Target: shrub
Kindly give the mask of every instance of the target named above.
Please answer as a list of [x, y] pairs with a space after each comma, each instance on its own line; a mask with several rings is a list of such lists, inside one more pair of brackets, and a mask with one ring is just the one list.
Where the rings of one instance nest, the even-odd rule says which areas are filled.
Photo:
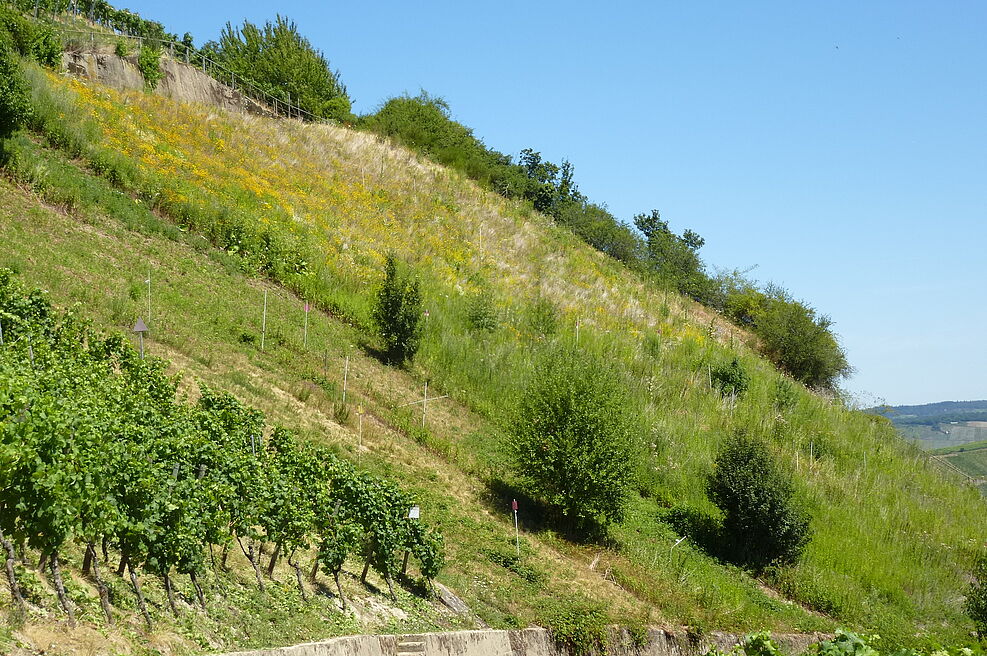
[[741, 398], [748, 389], [750, 377], [739, 363], [738, 358], [735, 358], [728, 364], [719, 365], [711, 371], [711, 378], [713, 386], [724, 396], [733, 396], [737, 398]]
[[13, 9], [0, 6], [0, 44], [5, 44], [13, 48], [22, 56], [32, 56], [35, 37], [35, 29], [33, 24]]
[[847, 375], [852, 371], [843, 351], [831, 329], [832, 322], [827, 316], [817, 316], [814, 309], [796, 301], [780, 290], [774, 290], [768, 296], [762, 310], [756, 315], [754, 331], [762, 341], [765, 355], [784, 371], [800, 382], [813, 387], [832, 388], [838, 379]]
[[977, 560], [974, 570], [974, 579], [968, 590], [965, 605], [965, 610], [972, 620], [979, 638], [983, 639], [987, 638], [987, 555], [982, 555]]
[[114, 49], [116, 56], [123, 58], [130, 54], [130, 44], [128, 40], [124, 39], [119, 39], [116, 43]]
[[37, 29], [32, 44], [31, 53], [34, 59], [41, 65], [50, 69], [57, 69], [61, 66], [63, 49], [62, 44], [58, 36], [52, 28], [45, 26]]
[[418, 281], [409, 275], [399, 273], [394, 255], [388, 255], [385, 267], [385, 280], [377, 295], [372, 318], [385, 345], [385, 354], [389, 362], [396, 364], [402, 364], [413, 358], [418, 349], [421, 335], [422, 303]]
[[323, 53], [313, 47], [306, 37], [301, 35], [296, 24], [284, 16], [278, 15], [274, 22], [268, 21], [262, 26], [245, 21], [240, 28], [228, 23], [222, 31], [219, 42], [208, 42], [202, 47], [206, 55], [284, 101], [290, 97], [292, 103], [319, 118], [330, 118], [342, 121], [352, 120], [351, 103], [338, 71], [333, 71]]
[[547, 297], [539, 296], [529, 307], [527, 319], [528, 326], [533, 333], [544, 338], [554, 335], [558, 330], [559, 319], [557, 307]]
[[31, 114], [30, 93], [27, 85], [21, 73], [17, 56], [6, 46], [0, 43], [0, 139], [8, 138], [27, 121]]
[[480, 333], [489, 333], [495, 331], [498, 325], [499, 319], [489, 291], [484, 289], [478, 292], [470, 298], [467, 309], [467, 325], [473, 332]]
[[608, 617], [603, 604], [586, 600], [564, 601], [553, 601], [545, 612], [545, 623], [551, 631], [553, 639], [575, 656], [585, 656], [596, 653], [604, 653], [608, 640], [607, 628]]
[[797, 560], [810, 537], [809, 520], [804, 511], [796, 504], [791, 480], [779, 468], [763, 442], [739, 432], [725, 443], [716, 457], [714, 468], [707, 481], [707, 492], [711, 501], [724, 513], [724, 531], [729, 555], [738, 562], [759, 570], [772, 563], [789, 563]]
[[151, 90], [155, 89], [158, 83], [163, 76], [160, 66], [161, 50], [158, 48], [144, 43], [140, 49], [138, 56], [138, 67], [144, 79], [146, 89]]
[[533, 495], [540, 498], [559, 511], [573, 527], [582, 529], [600, 527], [623, 519], [629, 494], [633, 486], [635, 466], [629, 403], [616, 377], [607, 367], [574, 350], [560, 349], [543, 356], [521, 399], [510, 433], [509, 449], [517, 472]]
[[817, 656], [878, 656], [878, 651], [867, 642], [873, 641], [876, 637], [866, 638], [842, 629], [838, 629], [833, 639], [823, 641], [811, 646], [809, 652]]

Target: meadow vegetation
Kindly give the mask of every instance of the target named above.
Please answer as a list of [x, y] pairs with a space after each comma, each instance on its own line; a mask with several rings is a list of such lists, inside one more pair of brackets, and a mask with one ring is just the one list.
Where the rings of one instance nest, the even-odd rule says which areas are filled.
[[[366, 463], [421, 489], [446, 537], [450, 564], [440, 575], [494, 627], [570, 621], [592, 596], [607, 600], [606, 620], [627, 621], [651, 607], [662, 621], [707, 629], [833, 629], [836, 623], [877, 632], [902, 645], [963, 644], [971, 625], [961, 598], [987, 533], [977, 493], [957, 486], [897, 436], [887, 420], [853, 411], [831, 396], [814, 393], [801, 383], [827, 387], [846, 366], [826, 320], [779, 290], [759, 290], [732, 276], [723, 316], [693, 301], [679, 283], [656, 285], [654, 266], [700, 267], [696, 233], [673, 235], [656, 211], [640, 219], [652, 237], [627, 243], [655, 264], [650, 272], [585, 240], [573, 209], [592, 207], [573, 187], [571, 167], [548, 165], [534, 151], [524, 154], [517, 174], [528, 190], [518, 195], [492, 193], [496, 181], [437, 164], [368, 131], [224, 114], [146, 94], [122, 93], [53, 75], [24, 61], [16, 69], [30, 87], [32, 115], [5, 144], [5, 174], [69, 215], [60, 228], [87, 245], [63, 271], [44, 271], [26, 251], [42, 234], [6, 218], [24, 275], [90, 300], [92, 313], [108, 326], [125, 327], [135, 306], [125, 277], [99, 267], [94, 244], [136, 243], [134, 235], [197, 263], [180, 273], [160, 255], [154, 265], [169, 270], [169, 313], [202, 318], [185, 327], [174, 321], [160, 343], [198, 376], [235, 387], [314, 441], [332, 435], [349, 459], [363, 458], [370, 442]], [[378, 309], [392, 254], [413, 269], [420, 283], [421, 346], [407, 368], [398, 372], [367, 355], [390, 348]], [[274, 338], [271, 352], [258, 353], [256, 324], [243, 306], [245, 290], [266, 279], [292, 295], [296, 327], [303, 299], [324, 312], [310, 352], [286, 332]], [[602, 461], [616, 513], [591, 496], [599, 481], [572, 490], [551, 479], [566, 458], [537, 444], [554, 430], [592, 472]], [[361, 371], [356, 412], [336, 422], [328, 410], [309, 422], [298, 413], [311, 405], [339, 403], [342, 381], [317, 364], [319, 348]], [[721, 526], [743, 535], [748, 550], [775, 542], [777, 558], [740, 567], [704, 545], [704, 537]], [[779, 539], [772, 519], [738, 518], [725, 491], [769, 489], [768, 514], [787, 523]], [[756, 439], [758, 470], [738, 470], [730, 485], [706, 485], [729, 466], [731, 435]], [[425, 380], [454, 407], [423, 423], [400, 408]], [[513, 555], [505, 509], [514, 497], [526, 508], [522, 559]], [[231, 370], [241, 367], [269, 385], [299, 385], [287, 401]], [[91, 224], [114, 235], [108, 243], [71, 226]], [[359, 432], [366, 408], [372, 410], [376, 437]], [[324, 555], [326, 572], [339, 572], [339, 558]], [[767, 536], [745, 533], [747, 525], [769, 527]], [[85, 290], [96, 285], [111, 292], [104, 300]], [[591, 627], [573, 627], [573, 635], [596, 636]], [[188, 287], [209, 270], [209, 285]], [[70, 278], [77, 267], [87, 270], [83, 282]], [[530, 439], [526, 457], [511, 458]], [[69, 258], [47, 250], [53, 262]]]

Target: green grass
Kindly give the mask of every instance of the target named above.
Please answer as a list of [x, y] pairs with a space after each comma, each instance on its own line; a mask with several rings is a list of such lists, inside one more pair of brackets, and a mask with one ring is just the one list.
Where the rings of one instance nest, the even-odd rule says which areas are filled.
[[956, 453], [947, 457], [949, 462], [973, 478], [982, 478], [987, 477], [987, 448], [982, 448], [978, 450], [970, 450]]
[[[230, 391], [311, 439], [330, 443], [342, 454], [417, 489], [427, 514], [445, 533], [451, 563], [440, 579], [455, 589], [491, 626], [508, 627], [548, 621], [547, 605], [597, 598], [606, 604], [613, 621], [632, 623], [649, 611], [656, 621], [710, 629], [832, 630], [838, 623], [879, 633], [902, 644], [963, 643], [968, 635], [960, 598], [976, 548], [987, 538], [982, 502], [973, 491], [954, 485], [919, 451], [901, 441], [888, 421], [856, 412], [798, 387], [790, 404], [777, 408], [780, 375], [733, 334], [716, 338], [718, 323], [684, 300], [645, 288], [627, 272], [592, 253], [574, 237], [451, 174], [437, 173], [403, 186], [416, 169], [397, 152], [370, 201], [393, 213], [392, 245], [417, 263], [430, 315], [421, 354], [410, 371], [391, 370], [365, 354], [365, 320], [376, 281], [363, 273], [376, 260], [359, 254], [364, 206], [335, 216], [338, 230], [353, 234], [347, 252], [304, 277], [260, 266], [248, 254], [216, 249], [213, 228], [224, 216], [204, 209], [191, 222], [160, 201], [172, 181], [105, 145], [109, 128], [95, 128], [90, 116], [101, 102], [113, 112], [123, 111], [112, 95], [84, 99], [36, 71], [31, 73], [38, 115], [33, 139], [17, 137], [8, 172], [62, 212], [43, 210], [30, 196], [3, 183], [0, 224], [6, 243], [0, 259], [65, 306], [76, 301], [100, 326], [125, 332], [146, 306], [142, 282], [152, 270], [151, 351], [171, 358], [191, 391], [193, 377]], [[551, 340], [576, 342], [575, 317], [592, 317], [579, 326], [579, 347], [615, 365], [644, 426], [636, 494], [628, 519], [601, 545], [566, 541], [538, 516], [536, 504], [525, 501], [522, 574], [487, 554], [512, 548], [509, 499], [521, 495], [499, 448], [499, 436], [531, 372], [532, 352]], [[708, 556], [688, 540], [673, 548], [679, 536], [657, 517], [670, 506], [712, 512], [703, 484], [720, 440], [739, 429], [767, 438], [781, 464], [796, 476], [798, 497], [811, 511], [815, 534], [800, 565], [772, 571], [760, 580]], [[379, 147], [347, 133], [251, 120], [258, 134], [283, 135], [287, 149], [331, 138], [351, 144], [356, 160], [337, 153], [331, 163], [338, 179], [361, 180], [360, 158]], [[210, 207], [236, 202], [247, 230], [284, 208], [263, 212], [238, 185], [246, 174], [214, 161], [222, 187], [184, 188]], [[447, 241], [417, 260], [411, 255], [420, 243], [397, 239], [417, 220], [410, 193], [424, 198], [431, 215], [450, 223]], [[486, 251], [460, 262], [457, 230], [482, 223], [486, 245], [525, 235], [518, 252], [505, 250], [507, 273], [491, 269]], [[709, 385], [709, 370], [735, 356], [751, 376], [749, 391], [736, 404], [722, 398]], [[469, 288], [482, 278], [501, 320], [494, 332], [478, 335], [468, 330]], [[206, 123], [205, 110], [171, 108], [164, 100], [127, 95], [135, 120], [167, 122], [179, 114]], [[413, 414], [395, 407], [420, 397], [425, 378], [431, 394], [451, 396], [430, 405], [428, 428], [422, 432]], [[311, 259], [326, 235], [308, 228], [292, 234], [290, 244]], [[334, 419], [345, 357], [350, 358], [347, 396], [351, 412], [343, 425]], [[300, 291], [326, 311], [311, 316], [308, 349], [302, 346], [302, 304]], [[222, 115], [209, 119], [218, 135], [254, 138], [236, 130], [242, 118]], [[557, 311], [556, 332], [544, 336], [543, 289]], [[258, 349], [263, 290], [268, 290], [267, 349]], [[574, 283], [580, 279], [619, 311], [594, 313], [599, 300]], [[227, 143], [250, 164], [258, 143]], [[200, 154], [193, 145], [169, 148], [191, 162]], [[291, 160], [276, 160], [270, 165], [296, 180]], [[362, 444], [358, 443], [359, 408], [365, 410]]]
[[987, 449], [987, 441], [979, 441], [975, 442], [971, 442], [958, 446], [943, 447], [929, 452], [936, 455], [943, 455], [973, 451], [981, 449]]

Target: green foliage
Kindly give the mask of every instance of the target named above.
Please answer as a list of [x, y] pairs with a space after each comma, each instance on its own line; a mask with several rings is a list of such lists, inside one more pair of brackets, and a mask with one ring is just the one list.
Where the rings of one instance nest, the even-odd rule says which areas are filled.
[[352, 120], [351, 103], [338, 71], [333, 71], [323, 53], [315, 49], [308, 40], [300, 34], [296, 24], [279, 14], [273, 23], [268, 21], [262, 27], [245, 20], [241, 27], [235, 28], [228, 22], [220, 35], [220, 41], [205, 44], [203, 50], [208, 56], [282, 101], [289, 101], [317, 118], [327, 118], [343, 121]]
[[588, 529], [619, 521], [623, 518], [634, 482], [635, 462], [634, 424], [628, 400], [615, 374], [606, 366], [579, 351], [555, 349], [547, 351], [537, 364], [532, 378], [522, 395], [510, 432], [509, 446], [515, 469], [535, 497], [542, 499], [554, 508], [575, 528]]
[[765, 630], [746, 635], [741, 645], [745, 656], [781, 656], [781, 653], [773, 641], [771, 640], [770, 633]]
[[812, 308], [794, 301], [784, 293], [778, 292], [773, 295], [755, 318], [754, 328], [757, 335], [763, 341], [765, 354], [782, 369], [801, 382], [813, 387], [832, 387], [837, 379], [849, 374], [851, 370], [844, 353], [831, 330], [832, 322], [827, 316], [817, 316]]
[[875, 641], [874, 637], [860, 636], [854, 633], [842, 629], [838, 629], [833, 639], [819, 642], [810, 648], [810, 653], [816, 656], [879, 656], [879, 652], [869, 643]]
[[978, 638], [987, 639], [987, 555], [980, 555], [976, 562], [973, 573], [973, 579], [966, 594], [964, 609], [973, 622]]
[[539, 295], [531, 305], [528, 311], [527, 322], [529, 328], [533, 334], [541, 338], [546, 338], [555, 335], [558, 330], [559, 318], [558, 310], [551, 300], [543, 296]]
[[35, 40], [35, 26], [18, 12], [11, 8], [0, 5], [0, 46], [5, 45], [14, 49], [23, 57], [32, 57]]
[[609, 619], [605, 607], [602, 603], [587, 600], [567, 601], [560, 600], [550, 604], [545, 608], [542, 623], [549, 628], [555, 641], [566, 648], [575, 656], [587, 656], [604, 653], [608, 640], [607, 630]]
[[[168, 363], [155, 357], [141, 358], [118, 336], [103, 337], [71, 311], [55, 312], [43, 292], [25, 290], [7, 269], [0, 269], [0, 309], [5, 345], [0, 352], [0, 527], [6, 534], [52, 557], [73, 540], [95, 545], [105, 540], [125, 554], [131, 565], [159, 575], [203, 573], [205, 548], [235, 539], [266, 539], [283, 546], [289, 554], [314, 542], [336, 551], [348, 550], [360, 536], [376, 568], [389, 577], [395, 573], [399, 554], [408, 549], [419, 559], [424, 575], [436, 577], [444, 562], [441, 535], [419, 522], [410, 527], [406, 516], [413, 499], [393, 483], [360, 472], [319, 446], [299, 446], [290, 432], [275, 426], [266, 442], [264, 415], [231, 397], [202, 386], [197, 404], [187, 404], [178, 394], [178, 381], [165, 375]], [[326, 512], [336, 499], [346, 504], [345, 528]]]
[[21, 73], [17, 56], [6, 46], [0, 41], [0, 139], [4, 139], [10, 136], [28, 120], [32, 112], [28, 87]]
[[123, 58], [130, 54], [130, 44], [129, 40], [125, 39], [118, 39], [115, 44], [114, 49], [116, 56]]
[[772, 402], [775, 409], [780, 412], [786, 411], [794, 407], [798, 400], [797, 390], [794, 384], [790, 381], [784, 378], [779, 378], [774, 385], [772, 397]]
[[491, 185], [503, 175], [502, 168], [508, 166], [509, 158], [486, 148], [481, 141], [474, 136], [471, 130], [452, 120], [447, 102], [423, 91], [416, 97], [405, 95], [389, 99], [373, 114], [362, 118], [363, 127], [390, 138], [440, 163], [460, 170], [472, 178]]
[[499, 323], [499, 318], [491, 296], [488, 290], [482, 289], [473, 295], [470, 299], [467, 307], [466, 324], [474, 333], [489, 333], [495, 331]]
[[407, 273], [399, 272], [396, 260], [393, 255], [388, 255], [385, 266], [385, 280], [378, 292], [373, 312], [373, 319], [379, 335], [385, 344], [385, 355], [391, 363], [402, 364], [412, 359], [417, 351], [420, 343], [422, 328], [423, 307], [418, 280]]
[[163, 74], [160, 68], [160, 61], [162, 53], [161, 49], [154, 45], [143, 43], [139, 51], [137, 64], [145, 82], [145, 88], [149, 90], [155, 89]]
[[705, 656], [782, 656], [782, 653], [771, 639], [770, 633], [766, 631], [758, 631], [745, 636], [742, 641], [726, 653], [715, 647], [706, 652]]
[[742, 397], [746, 393], [750, 381], [750, 377], [735, 356], [729, 363], [719, 365], [711, 370], [711, 377], [714, 387], [724, 396], [732, 396], [738, 398]]
[[34, 40], [32, 46], [32, 56], [38, 63], [47, 68], [52, 69], [57, 69], [61, 66], [63, 47], [60, 39], [53, 29], [47, 26], [41, 26], [36, 29]]
[[712, 299], [713, 282], [705, 275], [703, 265], [698, 255], [698, 251], [706, 241], [692, 230], [687, 230], [680, 236], [673, 233], [665, 220], [661, 219], [658, 209], [646, 214], [640, 214], [634, 217], [634, 224], [646, 239], [646, 266], [659, 280], [686, 295], [709, 304]]
[[707, 491], [710, 499], [724, 514], [723, 525], [728, 549], [733, 559], [759, 570], [771, 563], [789, 563], [797, 560], [810, 537], [809, 519], [794, 499], [794, 491], [790, 479], [781, 471], [764, 443], [739, 432], [726, 441], [717, 455], [712, 473], [708, 476]]
[[726, 300], [723, 311], [740, 325], [747, 326], [760, 338], [764, 355], [795, 379], [811, 387], [832, 388], [838, 380], [852, 372], [843, 351], [832, 330], [832, 322], [827, 316], [819, 316], [813, 308], [792, 298], [785, 290], [771, 285], [761, 292], [748, 282], [733, 280], [723, 282]]

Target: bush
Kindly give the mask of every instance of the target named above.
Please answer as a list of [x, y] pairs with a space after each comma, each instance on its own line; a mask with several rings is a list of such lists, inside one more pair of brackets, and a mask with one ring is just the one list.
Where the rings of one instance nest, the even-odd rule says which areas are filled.
[[0, 6], [0, 44], [5, 44], [13, 48], [22, 56], [29, 57], [33, 55], [33, 48], [36, 36], [34, 25], [14, 9]]
[[580, 601], [554, 601], [546, 610], [543, 622], [550, 628], [554, 640], [575, 656], [585, 656], [604, 653], [608, 641], [607, 626], [609, 621], [605, 608], [600, 602]]
[[376, 302], [373, 312], [373, 319], [379, 334], [385, 345], [385, 354], [389, 362], [396, 364], [402, 364], [412, 359], [418, 350], [421, 334], [422, 303], [418, 281], [409, 275], [400, 275], [394, 255], [388, 255], [385, 267], [385, 280], [377, 295]]
[[0, 139], [8, 138], [30, 118], [31, 114], [30, 91], [20, 71], [18, 57], [7, 47], [0, 43]]
[[594, 528], [622, 520], [634, 481], [635, 463], [629, 403], [615, 375], [606, 367], [575, 350], [561, 349], [545, 355], [535, 368], [535, 374], [522, 396], [510, 433], [509, 449], [517, 472], [532, 494], [557, 509], [573, 528]]
[[490, 294], [488, 290], [483, 289], [471, 297], [468, 304], [466, 320], [467, 324], [471, 331], [478, 333], [489, 333], [495, 331], [499, 322], [499, 317]]
[[123, 58], [130, 54], [130, 44], [128, 40], [124, 39], [119, 39], [116, 43], [114, 49], [116, 56]]
[[229, 22], [222, 31], [219, 42], [208, 42], [203, 47], [204, 54], [283, 101], [288, 100], [316, 117], [347, 121], [352, 119], [350, 99], [337, 71], [333, 71], [323, 53], [319, 51], [299, 32], [296, 24], [285, 17], [278, 15], [274, 22], [267, 21], [262, 27], [245, 20], [241, 27], [235, 28]]
[[144, 79], [146, 89], [151, 90], [155, 89], [158, 83], [163, 76], [160, 66], [161, 50], [156, 47], [145, 44], [140, 48], [138, 56], [138, 67]]
[[45, 26], [36, 30], [32, 45], [31, 54], [36, 61], [43, 66], [50, 69], [57, 69], [61, 67], [63, 47], [61, 41], [52, 28]]
[[707, 481], [707, 492], [711, 501], [724, 513], [724, 530], [729, 556], [738, 562], [757, 569], [762, 569], [772, 563], [784, 564], [796, 561], [810, 537], [809, 520], [804, 511], [794, 502], [792, 482], [779, 468], [763, 442], [739, 433], [725, 443], [716, 457], [714, 468]]
[[728, 364], [719, 365], [711, 371], [711, 380], [714, 387], [724, 396], [733, 396], [737, 398], [742, 397], [747, 390], [749, 385], [749, 376], [740, 364], [737, 358], [733, 358], [733, 360]]
[[974, 579], [968, 590], [965, 605], [965, 610], [972, 620], [979, 638], [983, 639], [987, 638], [987, 555], [982, 555], [977, 560], [973, 573]]
[[753, 309], [749, 320], [753, 321], [753, 330], [761, 340], [763, 353], [781, 369], [800, 382], [812, 387], [833, 388], [838, 380], [852, 372], [843, 351], [832, 330], [832, 322], [827, 316], [818, 316], [813, 308], [793, 299], [783, 289], [769, 288], [760, 300], [760, 304]]

